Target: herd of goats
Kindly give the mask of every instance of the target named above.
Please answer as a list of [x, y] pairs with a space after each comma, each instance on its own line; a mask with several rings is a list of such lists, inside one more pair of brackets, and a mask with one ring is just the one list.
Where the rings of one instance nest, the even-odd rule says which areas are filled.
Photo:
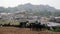
[[6, 27], [12, 26], [22, 28], [28, 28], [37, 30], [41, 30], [47, 28], [45, 29], [50, 29], [50, 27], [49, 27], [44, 24], [42, 25], [40, 22], [36, 21], [34, 22], [36, 23], [29, 23], [29, 21], [25, 21], [27, 22], [20, 22], [20, 24], [18, 25], [10, 25], [10, 23], [8, 24], [3, 24], [5, 25], [0, 24], [1, 27], [5, 27], [8, 26]]
[[[20, 22], [19, 25], [10, 25], [10, 23], [2, 25], [1, 23], [0, 26], [1, 27], [11, 27], [9, 26], [16, 27], [23, 28], [27, 28], [39, 30], [46, 29], [50, 30], [51, 28], [51, 27], [50, 27], [45, 24], [41, 24], [41, 22], [36, 21], [33, 23], [29, 23], [29, 21], [25, 21], [27, 22]], [[55, 22], [56, 20], [55, 19], [51, 19], [50, 21]], [[60, 22], [58, 19], [57, 22]], [[56, 28], [57, 27], [53, 27], [52, 28]]]

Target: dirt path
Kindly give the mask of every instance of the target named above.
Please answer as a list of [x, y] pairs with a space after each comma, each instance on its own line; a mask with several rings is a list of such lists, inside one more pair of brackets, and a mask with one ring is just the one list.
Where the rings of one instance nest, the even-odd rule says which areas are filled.
[[42, 31], [33, 31], [28, 28], [22, 28], [10, 27], [0, 27], [0, 34], [60, 34], [60, 32], [54, 32], [46, 30]]

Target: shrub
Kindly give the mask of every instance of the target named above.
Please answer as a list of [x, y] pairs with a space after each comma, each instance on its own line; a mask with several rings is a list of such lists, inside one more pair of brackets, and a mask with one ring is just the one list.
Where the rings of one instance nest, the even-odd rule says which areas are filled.
[[60, 32], [60, 27], [54, 27], [56, 28], [51, 31]]
[[60, 32], [60, 28], [57, 28], [53, 31]]

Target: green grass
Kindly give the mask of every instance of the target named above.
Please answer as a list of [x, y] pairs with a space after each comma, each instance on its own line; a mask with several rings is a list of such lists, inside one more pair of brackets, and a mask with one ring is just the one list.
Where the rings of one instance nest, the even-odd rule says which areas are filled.
[[60, 32], [60, 27], [54, 27], [56, 28], [50, 31], [59, 32]]
[[2, 25], [7, 24], [11, 23], [9, 24], [11, 25], [19, 25], [19, 22], [15, 20], [0, 20], [0, 24], [4, 24]]

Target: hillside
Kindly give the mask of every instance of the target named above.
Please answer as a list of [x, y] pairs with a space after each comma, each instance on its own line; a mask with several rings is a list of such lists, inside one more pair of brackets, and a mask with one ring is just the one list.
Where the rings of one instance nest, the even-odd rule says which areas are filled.
[[57, 9], [48, 5], [35, 5], [28, 3], [26, 4], [22, 5], [24, 4], [20, 5], [19, 5], [15, 7], [7, 7], [9, 8], [0, 7], [0, 13], [3, 12], [8, 12], [12, 13], [25, 10], [26, 11], [30, 13], [33, 13], [35, 15], [40, 15], [47, 16], [47, 13], [49, 15], [53, 14], [51, 15], [60, 15], [59, 11], [60, 13], [60, 10]]

